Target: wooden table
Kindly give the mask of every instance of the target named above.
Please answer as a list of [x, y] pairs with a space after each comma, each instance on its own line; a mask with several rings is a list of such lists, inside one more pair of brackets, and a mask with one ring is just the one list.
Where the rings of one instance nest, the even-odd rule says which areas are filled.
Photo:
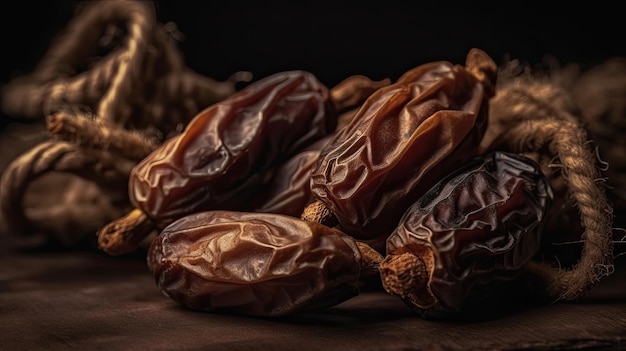
[[189, 311], [160, 294], [141, 254], [112, 257], [96, 250], [74, 249], [70, 250], [26, 251], [4, 247], [0, 261], [0, 350], [63, 350], [68, 349], [91, 350], [314, 350], [532, 350], [572, 349], [579, 350], [626, 350], [626, 263], [618, 261], [616, 272], [605, 280], [580, 302], [521, 306], [515, 311], [490, 320], [467, 322], [435, 322], [418, 317], [397, 298], [380, 291], [366, 291], [358, 296], [330, 309], [273, 320]]

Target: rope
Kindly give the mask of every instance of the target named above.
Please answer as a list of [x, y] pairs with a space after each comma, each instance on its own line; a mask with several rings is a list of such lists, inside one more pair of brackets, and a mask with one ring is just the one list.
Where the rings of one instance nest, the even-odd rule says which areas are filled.
[[[0, 180], [0, 208], [7, 225], [7, 229], [15, 233], [26, 233], [34, 225], [26, 215], [23, 203], [23, 199], [29, 185], [36, 179], [48, 173], [55, 172], [63, 172], [77, 175], [87, 180], [91, 180], [107, 189], [109, 193], [114, 189], [124, 189], [133, 164], [128, 161], [111, 158], [107, 153], [95, 151], [88, 151], [70, 143], [65, 142], [47, 141], [39, 144], [11, 162], [5, 169]], [[46, 225], [39, 225], [40, 229]]]
[[505, 82], [491, 102], [490, 117], [492, 121], [483, 144], [484, 149], [505, 149], [511, 152], [548, 154], [552, 162], [556, 162], [561, 166], [552, 168], [559, 171], [566, 183], [567, 193], [574, 201], [579, 213], [581, 223], [584, 229], [582, 236], [583, 247], [579, 261], [570, 269], [556, 267], [546, 262], [532, 262], [527, 269], [549, 296], [557, 300], [574, 300], [580, 297], [603, 277], [612, 273], [613, 269], [612, 207], [607, 198], [595, 152], [590, 150], [587, 132], [575, 115], [576, 109], [564, 91], [547, 81], [531, 80], [527, 76]]

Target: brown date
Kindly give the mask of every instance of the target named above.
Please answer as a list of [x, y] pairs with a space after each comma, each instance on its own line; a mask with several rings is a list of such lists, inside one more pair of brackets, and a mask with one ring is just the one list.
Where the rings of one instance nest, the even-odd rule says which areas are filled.
[[242, 314], [254, 316], [273, 317], [333, 306], [358, 294], [358, 281], [361, 274], [362, 256], [356, 243], [352, 238], [339, 231], [314, 222], [304, 221], [296, 217], [266, 213], [241, 212], [216, 210], [196, 213], [182, 218], [167, 226], [151, 244], [147, 258], [149, 267], [155, 277], [157, 285], [164, 295], [193, 310]]
[[[352, 109], [380, 86], [388, 84], [386, 80], [375, 82], [363, 76], [352, 76], [329, 90], [310, 73], [303, 71], [288, 71], [275, 74], [253, 83], [240, 91], [200, 112], [187, 126], [183, 133], [166, 141], [133, 168], [129, 178], [129, 199], [134, 208], [124, 216], [105, 225], [98, 231], [98, 246], [110, 255], [118, 255], [134, 251], [146, 237], [156, 233], [173, 221], [188, 214], [206, 210], [222, 210], [301, 211], [299, 204], [287, 209], [290, 201], [304, 201], [310, 190], [298, 191], [306, 178], [300, 178], [286, 189], [280, 187], [286, 184], [276, 184], [288, 178], [275, 178], [276, 172], [283, 172], [290, 164], [277, 171], [277, 167], [300, 151], [334, 132], [338, 124], [338, 114]], [[258, 194], [268, 180], [272, 182], [269, 193]], [[293, 176], [298, 177], [297, 169], [286, 169]], [[266, 198], [273, 195], [282, 197], [273, 200]]]
[[[316, 198], [331, 212], [341, 226], [342, 230], [360, 240], [365, 240], [377, 249], [384, 250], [384, 241], [395, 227], [404, 211], [443, 176], [467, 160], [477, 155], [478, 146], [487, 126], [488, 99], [492, 96], [497, 67], [491, 58], [481, 50], [473, 49], [468, 54], [465, 67], [444, 61], [424, 64], [405, 73], [397, 82], [380, 88], [370, 95], [347, 125], [337, 132], [322, 150], [319, 160], [311, 174], [311, 189]], [[310, 219], [304, 212], [302, 218]]]
[[547, 179], [540, 170], [540, 166], [531, 159], [515, 154], [495, 152], [473, 160], [441, 180], [405, 212], [398, 226], [386, 241], [387, 254], [379, 267], [383, 286], [390, 293], [401, 297], [408, 305], [426, 317], [437, 317], [478, 316], [483, 312], [516, 283], [525, 266], [540, 249], [543, 223], [553, 198], [552, 190]]
[[288, 215], [296, 217], [299, 217], [306, 206], [314, 199], [310, 189], [310, 173], [318, 158], [322, 147], [329, 141], [330, 135], [319, 140], [282, 163], [274, 170], [271, 178], [263, 189], [251, 200], [250, 211], [255, 212], [263, 212]]
[[253, 83], [240, 91], [200, 112], [187, 126], [182, 134], [167, 141], [159, 148], [139, 163], [132, 171], [129, 182], [131, 203], [154, 220], [166, 224], [187, 214], [206, 209], [233, 209], [240, 208], [254, 188], [262, 183], [264, 173], [301, 149], [332, 132], [336, 125], [336, 116], [331, 112], [328, 89], [311, 74], [304, 71], [288, 71], [275, 74]]

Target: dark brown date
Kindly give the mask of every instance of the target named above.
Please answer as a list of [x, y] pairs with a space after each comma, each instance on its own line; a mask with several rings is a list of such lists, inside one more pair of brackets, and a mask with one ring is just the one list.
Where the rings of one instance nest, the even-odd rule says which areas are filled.
[[158, 286], [164, 295], [193, 310], [241, 314], [254, 316], [273, 317], [309, 310], [330, 307], [358, 294], [358, 283], [361, 267], [361, 254], [354, 240], [340, 231], [295, 217], [266, 213], [223, 211], [206, 211], [184, 217], [167, 226], [149, 247], [147, 258], [149, 267], [155, 277]]
[[209, 107], [194, 117], [182, 134], [170, 139], [138, 164], [132, 171], [129, 182], [131, 203], [154, 220], [164, 225], [185, 215], [202, 210], [215, 209], [238, 209], [248, 200], [253, 191], [265, 178], [264, 173], [301, 149], [334, 131], [337, 121], [331, 107], [328, 89], [311, 74], [304, 71], [288, 71], [275, 74], [253, 83], [224, 100]]
[[262, 191], [257, 194], [251, 202], [250, 210], [254, 212], [263, 212], [281, 214], [299, 217], [302, 213], [304, 209], [314, 198], [311, 192], [310, 183], [310, 174], [319, 157], [321, 150], [330, 138], [330, 135], [319, 140], [282, 163], [273, 172], [273, 176]]
[[434, 317], [444, 317], [474, 313], [481, 308], [487, 306], [511, 287], [526, 265], [540, 249], [543, 222], [553, 198], [549, 182], [535, 162], [517, 154], [496, 152], [470, 162], [440, 181], [405, 212], [398, 226], [388, 239], [386, 245], [387, 255], [380, 265], [380, 273], [384, 288], [392, 294], [400, 296], [407, 304], [425, 316]]
[[322, 150], [319, 161], [311, 174], [311, 189], [316, 198], [324, 204], [336, 218], [344, 231], [360, 240], [377, 240], [380, 246], [395, 227], [403, 212], [442, 177], [460, 164], [477, 155], [477, 149], [487, 125], [488, 100], [491, 96], [495, 79], [496, 65], [484, 52], [474, 48], [468, 55], [465, 67], [447, 62], [433, 62], [419, 66], [405, 73], [397, 82], [380, 88], [370, 95], [347, 125], [339, 131]]

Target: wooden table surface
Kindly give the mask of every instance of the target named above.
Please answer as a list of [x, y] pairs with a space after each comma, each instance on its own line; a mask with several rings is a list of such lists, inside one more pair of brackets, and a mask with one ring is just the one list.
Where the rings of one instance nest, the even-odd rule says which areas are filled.
[[535, 304], [521, 305], [517, 310], [489, 320], [466, 322], [443, 322], [426, 320], [414, 314], [397, 298], [378, 291], [367, 291], [337, 306], [322, 311], [305, 313], [274, 320], [207, 313], [187, 310], [165, 297], [158, 290], [141, 254], [114, 258], [96, 250], [74, 249], [70, 250], [26, 251], [4, 247], [0, 260], [0, 350], [232, 350], [461, 350], [621, 350], [626, 348], [626, 265], [618, 259], [616, 272], [602, 281], [584, 300], [573, 303]]

